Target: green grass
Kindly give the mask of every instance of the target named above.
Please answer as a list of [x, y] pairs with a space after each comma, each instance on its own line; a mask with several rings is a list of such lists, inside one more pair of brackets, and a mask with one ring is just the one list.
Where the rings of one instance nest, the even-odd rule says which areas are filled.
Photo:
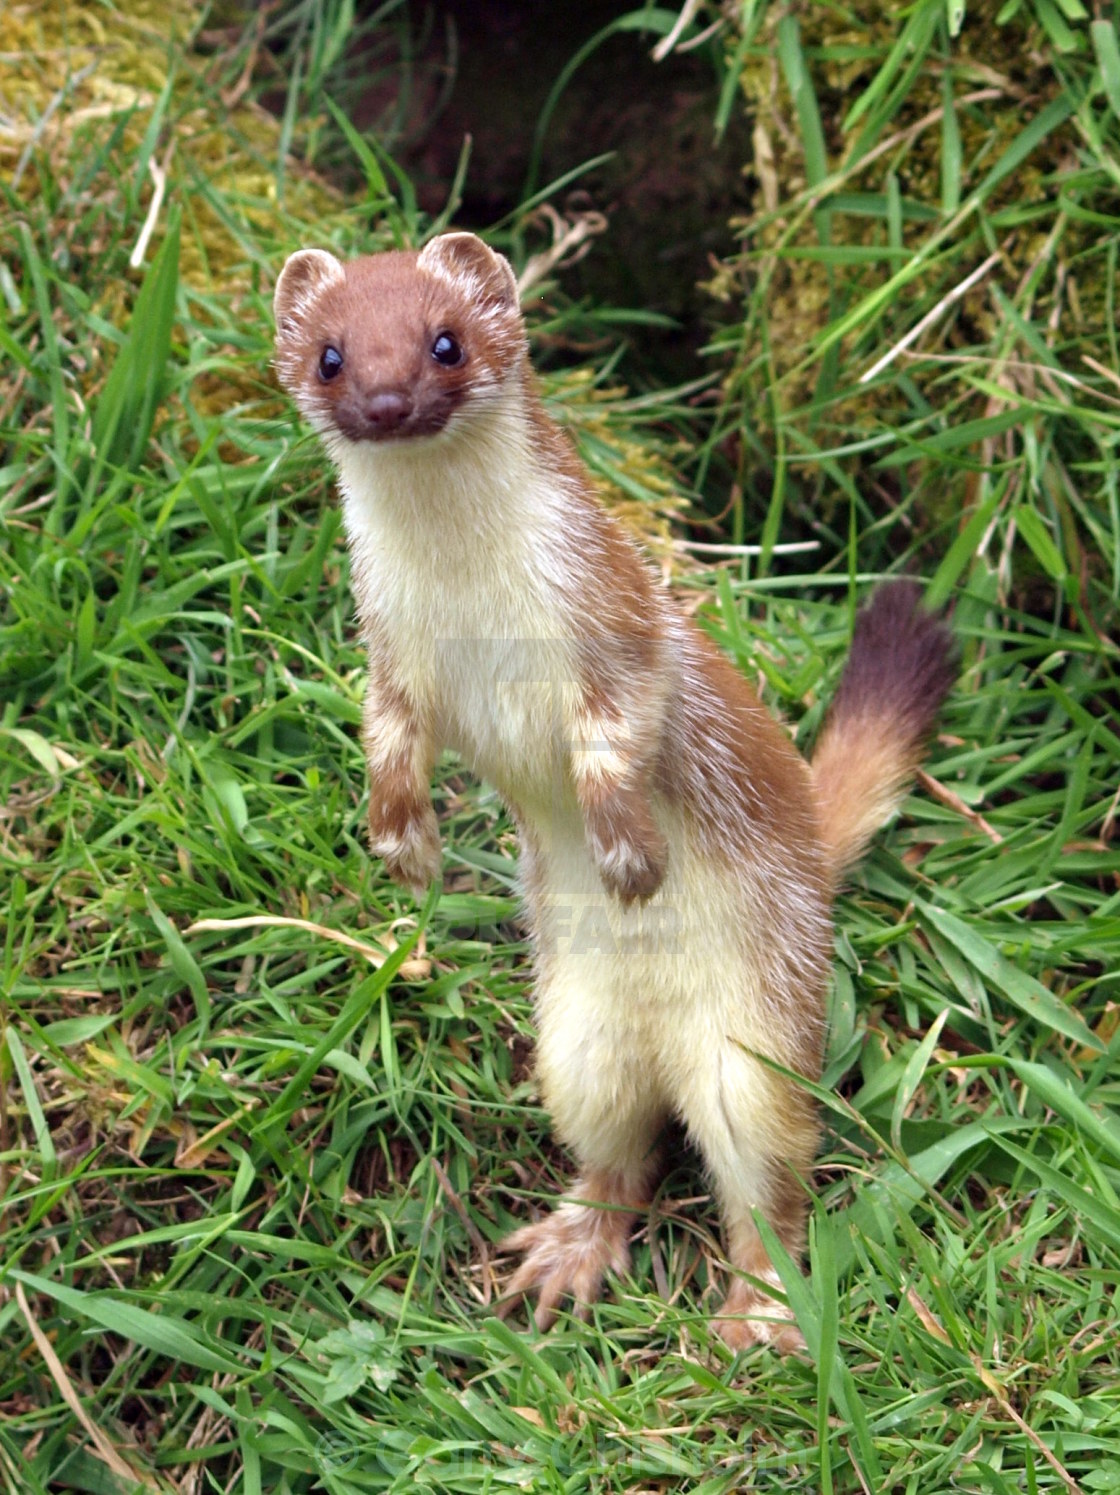
[[[1040, 185], [1014, 165], [1050, 229], [1099, 218], [1074, 245], [1058, 236], [1047, 274], [1082, 275], [1080, 323], [1066, 300], [1013, 287], [994, 321], [976, 311], [882, 375], [875, 406], [852, 406], [853, 382], [1000, 240], [999, 205], [979, 202], [961, 238], [951, 194], [898, 198], [901, 219], [941, 239], [950, 260], [910, 303], [874, 297], [890, 270], [827, 268], [834, 303], [805, 353], [766, 372], [768, 291], [747, 272], [718, 342], [727, 398], [714, 419], [672, 391], [626, 400], [563, 378], [549, 392], [599, 472], [663, 506], [668, 482], [719, 509], [736, 477], [735, 538], [818, 538], [812, 569], [777, 555], [677, 577], [677, 590], [807, 741], [819, 723], [844, 659], [853, 596], [877, 575], [911, 564], [953, 608], [963, 671], [927, 769], [948, 794], [916, 793], [842, 897], [808, 1275], [785, 1278], [811, 1353], [785, 1361], [762, 1349], [735, 1362], [709, 1327], [722, 1282], [716, 1213], [685, 1150], [636, 1245], [634, 1270], [582, 1324], [566, 1317], [547, 1338], [495, 1317], [495, 1243], [569, 1178], [532, 1086], [528, 955], [516, 924], [515, 842], [496, 798], [443, 762], [434, 791], [446, 843], [444, 894], [421, 910], [364, 852], [364, 766], [356, 735], [363, 678], [340, 529], [322, 459], [268, 379], [270, 282], [288, 250], [311, 240], [352, 250], [424, 227], [384, 158], [362, 160], [363, 197], [322, 203], [247, 113], [227, 119], [243, 168], [216, 181], [192, 154], [191, 112], [240, 75], [249, 41], [217, 59], [178, 53], [176, 87], [127, 119], [92, 117], [35, 144], [19, 187], [4, 186], [0, 415], [0, 991], [0, 1479], [5, 1490], [350, 1495], [379, 1490], [1013, 1492], [1120, 1488], [1116, 1289], [1120, 1271], [1120, 896], [1116, 445], [1120, 368], [1111, 328], [1119, 84], [1104, 33], [1039, 0], [1037, 15], [1074, 36], [1038, 34], [1082, 142]], [[299, 60], [280, 127], [322, 165], [348, 152], [322, 92], [346, 102], [344, 6], [307, 1], [269, 22]], [[788, 106], [819, 187], [898, 80], [887, 37], [864, 47], [880, 91], [842, 132], [827, 107]], [[126, 267], [150, 198], [146, 163], [174, 135], [168, 202], [142, 276]], [[618, 326], [607, 309], [571, 307], [553, 282], [532, 318], [553, 333]], [[731, 79], [758, 39], [749, 28], [715, 39]], [[930, 67], [954, 46], [933, 24], [923, 35]], [[800, 37], [785, 26], [780, 63], [794, 77]], [[994, 168], [978, 147], [960, 199]], [[830, 58], [806, 49], [805, 77], [820, 77]]]

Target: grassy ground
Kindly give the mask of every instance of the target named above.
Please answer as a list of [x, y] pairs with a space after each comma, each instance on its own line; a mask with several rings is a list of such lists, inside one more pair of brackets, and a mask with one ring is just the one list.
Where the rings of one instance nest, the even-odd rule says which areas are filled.
[[[867, 245], [815, 242], [836, 300], [799, 352], [763, 377], [775, 279], [807, 259], [794, 232], [725, 269], [724, 403], [613, 395], [607, 348], [598, 381], [556, 376], [549, 394], [614, 496], [659, 508], [696, 484], [745, 539], [817, 538], [816, 555], [678, 575], [679, 593], [808, 740], [845, 656], [852, 597], [874, 576], [909, 563], [953, 606], [963, 673], [919, 792], [839, 904], [835, 987], [808, 1276], [785, 1278], [811, 1353], [731, 1357], [708, 1326], [723, 1281], [715, 1213], [685, 1148], [636, 1246], [634, 1271], [583, 1324], [565, 1318], [547, 1338], [495, 1317], [497, 1241], [567, 1179], [532, 1086], [528, 956], [516, 925], [515, 842], [496, 798], [444, 762], [434, 788], [446, 846], [443, 896], [420, 910], [363, 851], [364, 767], [356, 740], [362, 677], [337, 516], [321, 459], [268, 379], [270, 283], [286, 252], [306, 240], [353, 249], [421, 228], [383, 161], [364, 157], [365, 195], [346, 199], [279, 164], [290, 141], [324, 166], [350, 146], [321, 101], [345, 45], [340, 5], [288, 6], [291, 78], [279, 134], [238, 87], [258, 33], [136, 54], [138, 31], [46, 8], [66, 21], [23, 57], [23, 79], [53, 85], [4, 146], [0, 439], [0, 850], [4, 1015], [0, 1101], [0, 1470], [5, 1490], [355, 1495], [372, 1490], [1017, 1491], [1120, 1489], [1120, 1409], [1115, 1294], [1120, 1267], [1117, 974], [1120, 939], [1116, 608], [1120, 534], [1114, 473], [1120, 375], [1113, 325], [1120, 60], [1071, 3], [1022, 10], [1051, 69], [1053, 132], [1076, 127], [1050, 167], [1021, 149], [994, 183], [1023, 182], [1008, 208], [982, 194], [962, 236], [952, 219], [1016, 141], [957, 151], [957, 204], [881, 183], [882, 233], [944, 234], [943, 274], [959, 284], [1029, 199], [1052, 242], [1035, 280], [949, 309], [951, 325], [879, 374], [880, 404], [857, 409], [855, 381], [947, 294], [943, 278], [869, 302]], [[834, 59], [785, 26], [780, 42], [793, 130], [815, 172], [812, 82]], [[532, 316], [542, 350], [612, 324], [546, 286]], [[762, 36], [748, 25], [718, 37], [726, 107]], [[166, 162], [170, 186], [142, 272], [127, 267], [152, 197], [147, 161]], [[890, 99], [893, 34], [864, 41], [863, 67]], [[862, 122], [834, 125], [826, 109], [828, 169], [840, 171]], [[952, 78], [953, 39], [933, 28], [924, 71]]]

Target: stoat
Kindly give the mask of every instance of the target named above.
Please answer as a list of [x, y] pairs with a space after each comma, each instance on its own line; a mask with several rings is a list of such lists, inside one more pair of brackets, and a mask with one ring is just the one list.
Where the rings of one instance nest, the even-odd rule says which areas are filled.
[[520, 832], [520, 876], [534, 945], [538, 1081], [556, 1130], [578, 1160], [580, 1176], [556, 1210], [508, 1240], [524, 1258], [509, 1284], [511, 1295], [536, 1294], [536, 1322], [547, 1327], [565, 1295], [584, 1305], [598, 1294], [605, 1272], [626, 1270], [629, 1236], [658, 1176], [657, 1140], [667, 1118], [680, 1118], [703, 1158], [722, 1212], [732, 1281], [716, 1325], [732, 1348], [765, 1339], [785, 1349], [801, 1343], [789, 1315], [756, 1284], [779, 1285], [754, 1223], [757, 1210], [795, 1256], [803, 1246], [806, 1192], [819, 1134], [816, 1104], [794, 1077], [820, 1076], [831, 943], [830, 907], [838, 880], [904, 795], [953, 674], [948, 631], [920, 608], [916, 583], [884, 586], [857, 618], [849, 661], [811, 764], [807, 764], [730, 663], [679, 610], [598, 498], [570, 441], [544, 411], [530, 367], [516, 281], [508, 262], [471, 233], [446, 233], [414, 252], [392, 251], [341, 263], [324, 250], [301, 250], [286, 262], [275, 289], [278, 378], [320, 437], [337, 472], [368, 666], [362, 733], [370, 780], [369, 843], [394, 878], [419, 894], [441, 873], [441, 842], [429, 786], [436, 755], [449, 746], [501, 793]]

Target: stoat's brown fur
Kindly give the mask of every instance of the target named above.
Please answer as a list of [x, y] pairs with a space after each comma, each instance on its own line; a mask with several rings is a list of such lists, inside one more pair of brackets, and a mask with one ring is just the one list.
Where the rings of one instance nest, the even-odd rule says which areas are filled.
[[819, 1138], [816, 1108], [804, 1089], [772, 1065], [815, 1079], [820, 1070], [831, 939], [830, 905], [838, 878], [902, 798], [951, 677], [947, 632], [920, 610], [912, 583], [883, 588], [857, 620], [850, 662], [811, 768], [732, 666], [678, 610], [598, 499], [569, 441], [543, 411], [530, 368], [516, 285], [508, 263], [471, 234], [444, 234], [417, 252], [391, 252], [343, 264], [320, 250], [291, 257], [276, 284], [277, 366], [282, 382], [321, 437], [338, 474], [369, 669], [362, 734], [370, 772], [370, 843], [394, 877], [419, 892], [441, 873], [440, 837], [428, 787], [437, 752], [449, 746], [500, 790], [520, 829], [522, 885], [535, 943], [539, 1080], [556, 1127], [582, 1168], [568, 1201], [509, 1241], [525, 1257], [509, 1288], [536, 1294], [542, 1327], [566, 1294], [583, 1304], [597, 1295], [606, 1269], [624, 1270], [635, 1213], [647, 1204], [657, 1172], [656, 1142], [667, 1117], [680, 1117], [705, 1161], [721, 1206], [734, 1278], [717, 1325], [729, 1344], [799, 1342], [795, 1328], [751, 1278], [778, 1285], [753, 1220], [758, 1209], [792, 1253], [803, 1246], [805, 1188]]

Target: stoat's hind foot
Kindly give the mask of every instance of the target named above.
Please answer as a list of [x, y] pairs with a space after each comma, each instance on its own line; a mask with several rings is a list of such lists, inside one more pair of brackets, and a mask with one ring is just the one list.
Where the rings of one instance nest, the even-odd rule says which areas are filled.
[[[788, 1306], [772, 1298], [749, 1282], [738, 1278], [732, 1284], [720, 1314], [713, 1320], [713, 1326], [733, 1352], [747, 1349], [756, 1344], [767, 1344], [783, 1355], [806, 1350], [805, 1342]], [[774, 1286], [780, 1286], [775, 1273]]]
[[574, 1310], [579, 1317], [587, 1317], [588, 1306], [599, 1297], [605, 1272], [626, 1273], [630, 1262], [629, 1239], [636, 1214], [630, 1209], [566, 1202], [542, 1220], [518, 1230], [504, 1240], [503, 1249], [526, 1254], [524, 1260], [508, 1284], [507, 1297], [499, 1311], [505, 1316], [523, 1295], [537, 1295], [534, 1317], [538, 1330], [546, 1330], [554, 1323], [561, 1299], [568, 1296], [574, 1300]]

